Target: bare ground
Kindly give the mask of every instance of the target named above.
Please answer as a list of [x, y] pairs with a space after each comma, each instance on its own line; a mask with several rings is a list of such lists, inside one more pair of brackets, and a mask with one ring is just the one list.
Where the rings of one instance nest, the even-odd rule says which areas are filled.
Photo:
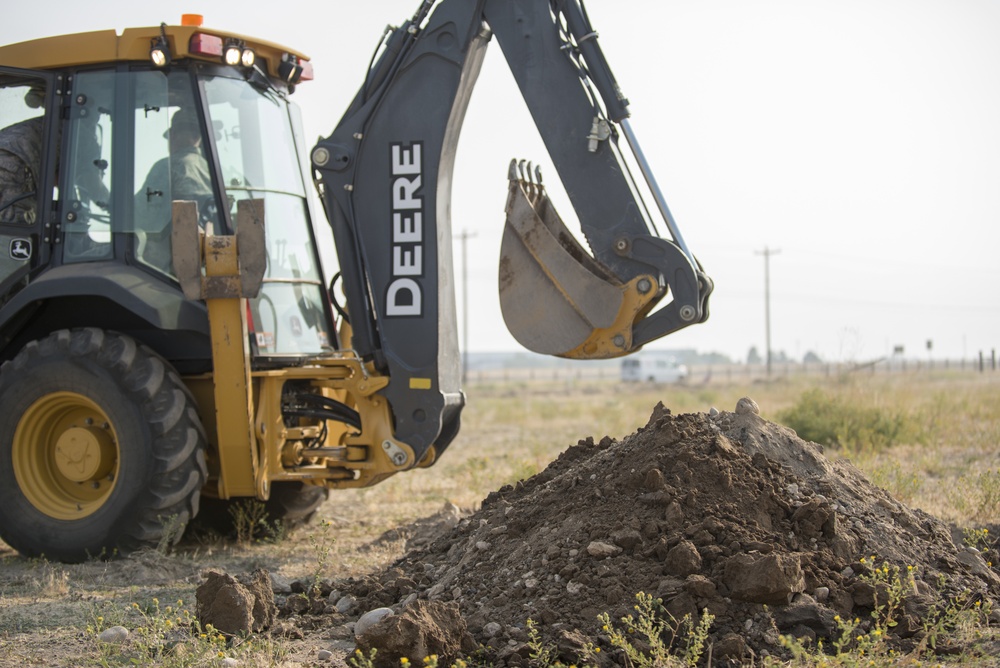
[[[962, 594], [970, 604], [999, 598], [1000, 580], [984, 556], [955, 545], [946, 524], [899, 503], [846, 462], [830, 462], [817, 447], [751, 413], [673, 415], [659, 406], [641, 430], [622, 438], [585, 438], [531, 478], [488, 494], [474, 514], [426, 496], [407, 504], [408, 485], [334, 494], [313, 524], [275, 543], [258, 540], [243, 546], [211, 535], [189, 536], [171, 553], [148, 552], [117, 561], [66, 565], [22, 559], [0, 543], [0, 665], [114, 665], [129, 655], [127, 646], [109, 650], [88, 627], [108, 627], [113, 620], [131, 629], [145, 621], [132, 605], [148, 611], [153, 601], [190, 610], [208, 569], [240, 575], [262, 567], [272, 574], [278, 619], [264, 642], [224, 650], [243, 665], [341, 665], [357, 644], [352, 625], [366, 611], [386, 605], [402, 618], [404, 609], [430, 606], [423, 628], [442, 636], [443, 606], [454, 610], [489, 665], [525, 664], [526, 619], [532, 618], [568, 660], [577, 660], [583, 637], [603, 643], [596, 615], [607, 611], [614, 619], [628, 613], [637, 591], [656, 594], [675, 616], [707, 610], [717, 617], [712, 632], [716, 660], [740, 663], [779, 653], [778, 633], [828, 640], [836, 631], [835, 616], [868, 617], [876, 592], [865, 582], [872, 569], [866, 555], [919, 574], [894, 640], [902, 651], [921, 641], [919, 621], [944, 600]], [[459, 454], [466, 474], [478, 470]]]

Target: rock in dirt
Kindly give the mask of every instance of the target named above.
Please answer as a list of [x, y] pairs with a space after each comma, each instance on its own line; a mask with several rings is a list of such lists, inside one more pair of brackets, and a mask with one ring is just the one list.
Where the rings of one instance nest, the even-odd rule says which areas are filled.
[[271, 586], [273, 593], [283, 595], [290, 594], [293, 592], [291, 585], [292, 580], [274, 573], [269, 574], [271, 581]]
[[125, 641], [128, 637], [130, 633], [125, 627], [116, 625], [103, 630], [98, 637], [99, 641], [103, 643], [114, 644], [119, 644]]
[[502, 630], [502, 626], [495, 622], [489, 622], [483, 626], [482, 633], [486, 638], [491, 638], [497, 635]]
[[789, 604], [794, 594], [805, 590], [805, 580], [799, 556], [792, 554], [778, 554], [758, 555], [741, 553], [734, 555], [726, 561], [723, 571], [723, 582], [729, 589], [732, 598], [749, 602], [767, 604]]
[[357, 636], [363, 635], [369, 629], [386, 617], [395, 614], [391, 608], [381, 607], [370, 611], [361, 616], [354, 625], [354, 634]]
[[[906, 507], [870, 483], [851, 463], [826, 459], [820, 446], [800, 440], [793, 431], [762, 419], [750, 404], [735, 413], [674, 415], [661, 404], [654, 408], [648, 424], [621, 440], [585, 438], [532, 478], [490, 493], [477, 512], [460, 520], [426, 546], [412, 550], [385, 571], [335, 586], [356, 598], [361, 608], [394, 607], [397, 611], [360, 637], [393, 667], [403, 655], [416, 662], [431, 652], [451, 656], [466, 645], [465, 623], [476, 641], [483, 644], [491, 666], [522, 665], [528, 660], [526, 621], [533, 619], [543, 640], [558, 647], [563, 662], [576, 662], [567, 634], [600, 640], [599, 614], [607, 612], [614, 621], [633, 612], [637, 591], [655, 595], [674, 616], [713, 614], [710, 638], [717, 655], [738, 664], [764, 654], [783, 656], [778, 630], [825, 641], [837, 631], [833, 617], [869, 619], [879, 591], [864, 580], [872, 574], [871, 556], [904, 570], [913, 565], [917, 580], [903, 607], [908, 619], [919, 620], [921, 612], [967, 590], [974, 599], [1000, 600], [1000, 580], [976, 555], [960, 556], [944, 523], [924, 513]], [[917, 622], [904, 621], [894, 631], [896, 639], [920, 632]], [[399, 601], [418, 599], [402, 611]], [[448, 632], [448, 642], [435, 639]]]
[[586, 548], [588, 554], [599, 559], [614, 556], [623, 551], [622, 548], [600, 541], [591, 541]]
[[735, 412], [738, 415], [754, 414], [759, 416], [759, 408], [756, 402], [751, 397], [743, 397], [736, 403]]
[[685, 576], [699, 572], [702, 566], [703, 561], [701, 556], [694, 544], [687, 540], [683, 540], [666, 552], [664, 560], [664, 572], [672, 575]]
[[425, 658], [433, 654], [438, 656], [439, 665], [450, 665], [455, 658], [475, 651], [477, 646], [469, 632], [456, 602], [417, 601], [398, 615], [386, 616], [378, 623], [368, 629], [357, 639], [358, 649], [367, 656], [373, 648], [377, 650], [375, 668], [398, 668], [401, 658], [406, 657], [411, 665], [420, 666]]
[[267, 630], [276, 618], [277, 610], [268, 572], [262, 568], [249, 573], [236, 576], [214, 571], [207, 572], [205, 581], [196, 590], [196, 603], [198, 619], [203, 628], [210, 624], [219, 631], [229, 636], [243, 636]]
[[339, 597], [334, 606], [337, 612], [344, 614], [350, 614], [357, 606], [357, 600], [354, 596], [348, 595]]

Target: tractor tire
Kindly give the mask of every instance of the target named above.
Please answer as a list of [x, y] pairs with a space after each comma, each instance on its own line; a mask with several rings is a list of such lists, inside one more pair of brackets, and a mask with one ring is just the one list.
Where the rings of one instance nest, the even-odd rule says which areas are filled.
[[[270, 527], [279, 521], [285, 529], [291, 529], [309, 522], [321, 505], [328, 499], [329, 489], [296, 481], [288, 482], [279, 481], [271, 484], [270, 497], [263, 503], [266, 516], [262, 518]], [[207, 529], [225, 536], [231, 536], [237, 533], [236, 520], [232, 510], [234, 506], [249, 501], [245, 498], [222, 499], [203, 497], [201, 501], [201, 511], [193, 526], [200, 528]]]
[[306, 523], [311, 519], [318, 509], [329, 498], [329, 489], [322, 487], [296, 482], [276, 482], [271, 485], [270, 497], [265, 503], [265, 507], [271, 520], [281, 520], [287, 528]]
[[198, 512], [200, 492], [207, 476], [205, 453], [207, 439], [191, 395], [170, 363], [128, 336], [93, 328], [57, 331], [26, 346], [0, 369], [0, 532], [0, 538], [24, 555], [72, 562], [123, 555], [144, 547], [161, 547], [179, 540], [188, 521]]

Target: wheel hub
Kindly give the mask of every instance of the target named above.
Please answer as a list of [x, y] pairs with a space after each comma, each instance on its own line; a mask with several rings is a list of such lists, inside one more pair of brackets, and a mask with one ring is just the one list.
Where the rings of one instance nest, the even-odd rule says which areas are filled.
[[15, 475], [20, 488], [29, 502], [41, 512], [56, 519], [71, 520], [87, 516], [99, 510], [111, 495], [117, 480], [120, 456], [116, 433], [108, 416], [98, 404], [86, 396], [73, 392], [56, 392], [38, 398], [22, 415], [14, 434], [12, 454]]
[[102, 429], [91, 426], [78, 427], [72, 426], [57, 437], [55, 448], [55, 462], [59, 472], [69, 480], [76, 482], [94, 481], [107, 476], [115, 460], [115, 448], [109, 433]]

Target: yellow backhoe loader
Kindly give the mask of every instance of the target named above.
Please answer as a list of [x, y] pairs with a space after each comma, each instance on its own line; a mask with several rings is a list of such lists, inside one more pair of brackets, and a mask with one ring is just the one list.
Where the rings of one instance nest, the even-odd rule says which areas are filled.
[[[357, 94], [332, 134], [307, 147], [293, 93], [300, 85], [315, 85], [311, 60], [299, 51], [203, 25], [199, 17], [187, 14], [179, 24], [59, 36], [0, 46], [0, 538], [22, 553], [69, 561], [123, 554], [172, 536], [199, 512], [221, 514], [234, 499], [260, 499], [274, 518], [302, 521], [325, 500], [329, 489], [372, 485], [402, 470], [433, 465], [456, 435], [462, 408], [449, 207], [452, 168], [462, 120], [488, 44], [497, 39], [577, 214], [589, 249], [578, 243], [554, 210], [537, 169], [512, 161], [499, 271], [502, 314], [515, 339], [534, 352], [580, 359], [624, 356], [657, 337], [705, 320], [712, 285], [680, 235], [628, 123], [628, 104], [611, 74], [581, 0], [425, 0], [410, 19], [384, 35]], [[331, 225], [340, 272], [332, 279], [323, 273], [312, 226], [322, 220]], [[625, 149], [633, 155], [655, 205], [647, 209], [623, 159]]]

